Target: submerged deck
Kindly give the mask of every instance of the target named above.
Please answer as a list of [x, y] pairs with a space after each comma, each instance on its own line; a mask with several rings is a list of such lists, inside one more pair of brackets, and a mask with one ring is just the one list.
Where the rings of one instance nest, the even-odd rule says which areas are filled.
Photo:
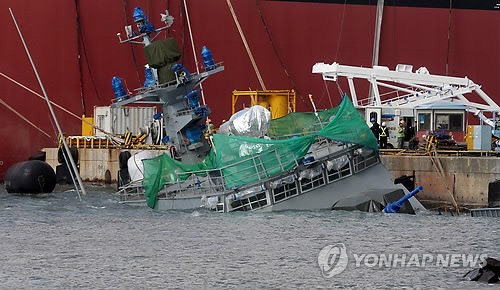
[[471, 209], [470, 212], [471, 216], [474, 217], [500, 217], [500, 208], [479, 208], [477, 209]]

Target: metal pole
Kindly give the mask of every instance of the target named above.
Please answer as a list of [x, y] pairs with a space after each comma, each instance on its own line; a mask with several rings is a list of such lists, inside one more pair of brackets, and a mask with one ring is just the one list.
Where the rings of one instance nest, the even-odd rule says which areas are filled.
[[226, 0], [227, 3], [234, 20], [235, 23], [239, 32], [241, 38], [245, 47], [253, 67], [255, 71], [260, 84], [262, 88], [262, 90], [266, 90], [264, 83], [255, 61], [249, 47], [246, 39], [243, 33], [242, 29], [240, 25], [237, 17], [230, 0]]
[[[192, 51], [193, 49], [193, 55], [195, 62], [196, 70], [199, 75], [199, 69], [197, 57], [195, 49], [194, 41], [193, 37], [192, 32], [188, 10], [186, 0], [184, 0], [184, 5], [188, 27], [190, 37], [191, 41]], [[201, 83], [200, 82], [201, 93], [202, 97], [203, 105], [207, 105], [206, 104], [203, 87]]]
[[[83, 195], [87, 194], [86, 193], [82, 181], [75, 163], [73, 159], [68, 146], [64, 138], [64, 136], [58, 122], [50, 102], [40, 78], [35, 66], [23, 37], [15, 18], [11, 8], [9, 10], [22, 42], [26, 52], [31, 64], [36, 76], [46, 100], [47, 104], [55, 123], [59, 133], [66, 152], [67, 154], [73, 170], [80, 186]], [[75, 183], [75, 187], [77, 186]]]
[[384, 1], [385, 0], [378, 0], [377, 6], [376, 19], [375, 34], [374, 39], [374, 43], [372, 59], [372, 67], [378, 65], [379, 56], [380, 38], [381, 27], [383, 15]]
[[323, 126], [320, 118], [318, 112], [317, 114], [317, 110], [313, 99], [312, 94], [309, 94], [309, 98], [314, 110], [315, 115], [318, 120], [319, 124], [321, 129], [323, 129]]
[[[383, 16], [384, 0], [378, 0], [377, 6], [375, 30], [374, 41], [372, 59], [372, 67], [378, 65], [379, 56], [380, 38], [382, 20]], [[375, 105], [379, 106], [381, 104], [376, 104], [376, 98], [375, 98], [373, 89], [374, 88], [370, 87], [369, 96], [369, 102], [371, 105]]]

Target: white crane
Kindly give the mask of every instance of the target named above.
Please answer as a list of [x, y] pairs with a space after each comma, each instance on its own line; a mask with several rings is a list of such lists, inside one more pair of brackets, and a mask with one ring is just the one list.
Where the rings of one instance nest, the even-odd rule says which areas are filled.
[[[495, 127], [494, 122], [486, 117], [480, 112], [485, 111], [500, 113], [500, 107], [482, 90], [480, 85], [467, 78], [432, 75], [424, 66], [413, 72], [413, 66], [400, 64], [393, 71], [384, 66], [376, 66], [368, 68], [341, 65], [337, 63], [330, 64], [318, 63], [313, 66], [312, 72], [322, 74], [324, 80], [337, 81], [340, 76], [347, 79], [353, 104], [357, 107], [405, 108], [412, 109], [418, 106], [435, 102], [441, 100], [445, 100], [466, 106], [468, 111], [475, 114], [486, 124]], [[369, 82], [373, 93], [373, 98], [358, 100], [354, 84], [354, 79], [363, 79]], [[486, 104], [471, 101], [465, 96], [475, 91]], [[393, 90], [387, 93], [380, 94], [379, 87], [383, 87]]]

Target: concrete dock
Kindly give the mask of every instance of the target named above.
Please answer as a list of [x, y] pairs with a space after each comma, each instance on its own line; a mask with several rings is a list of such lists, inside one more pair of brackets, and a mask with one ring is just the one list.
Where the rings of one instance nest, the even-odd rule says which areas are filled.
[[[474, 157], [466, 156], [439, 156], [442, 165], [445, 179], [458, 205], [463, 206], [486, 207], [488, 204], [488, 184], [493, 181], [500, 179], [500, 158], [493, 156]], [[418, 194], [418, 200], [453, 203], [441, 176], [433, 165], [429, 156], [403, 156], [381, 155], [382, 162], [395, 177], [406, 175], [415, 175], [415, 185], [423, 185], [424, 191]]]

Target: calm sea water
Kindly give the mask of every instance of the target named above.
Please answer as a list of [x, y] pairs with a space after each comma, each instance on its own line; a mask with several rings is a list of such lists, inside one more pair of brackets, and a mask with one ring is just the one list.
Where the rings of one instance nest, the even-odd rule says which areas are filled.
[[[111, 188], [91, 186], [81, 202], [74, 191], [53, 193], [43, 197], [11, 195], [2, 190], [0, 194], [0, 288], [15, 288], [58, 289], [62, 288], [191, 289], [236, 288], [260, 289], [321, 288], [483, 288], [494, 289], [499, 287], [462, 280], [462, 276], [470, 267], [445, 267], [433, 264], [420, 267], [413, 264], [409, 267], [369, 266], [373, 259], [357, 267], [353, 255], [404, 254], [408, 255], [483, 254], [500, 258], [500, 219], [442, 216], [434, 212], [413, 216], [401, 214], [388, 214], [337, 211], [295, 211], [272, 213], [241, 213], [219, 214], [201, 209], [193, 211], [159, 211], [119, 204]], [[348, 256], [348, 266], [343, 272], [330, 278], [323, 276], [318, 265], [318, 255], [324, 246], [344, 243]]]

